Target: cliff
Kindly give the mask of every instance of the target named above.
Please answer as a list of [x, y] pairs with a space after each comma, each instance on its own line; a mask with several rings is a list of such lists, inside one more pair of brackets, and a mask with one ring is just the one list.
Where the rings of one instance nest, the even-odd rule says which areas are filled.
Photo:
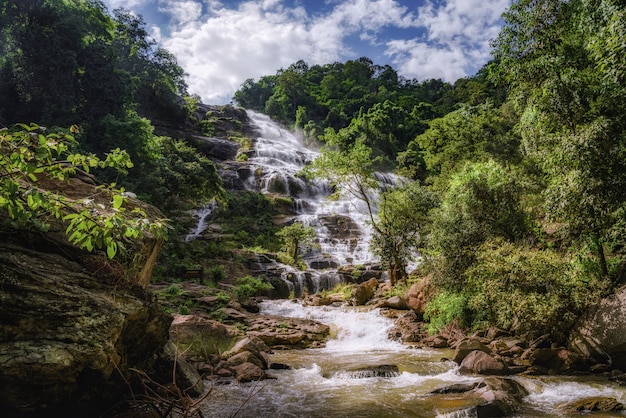
[[[126, 273], [132, 275], [132, 283], [124, 278], [124, 270], [120, 263], [108, 259], [103, 255], [82, 251], [67, 243], [62, 225], [52, 223], [48, 232], [16, 230], [5, 226], [0, 229], [0, 391], [0, 408], [5, 416], [99, 416], [111, 405], [130, 394], [129, 384], [137, 377], [130, 369], [149, 370], [168, 339], [168, 332], [172, 318], [160, 309], [155, 297], [146, 290], [161, 242], [153, 237], [146, 237], [140, 242], [133, 242]], [[97, 184], [90, 176], [84, 176], [65, 183], [48, 185], [73, 198], [92, 195]], [[151, 216], [160, 216], [156, 209], [135, 200], [131, 205], [138, 205]]]

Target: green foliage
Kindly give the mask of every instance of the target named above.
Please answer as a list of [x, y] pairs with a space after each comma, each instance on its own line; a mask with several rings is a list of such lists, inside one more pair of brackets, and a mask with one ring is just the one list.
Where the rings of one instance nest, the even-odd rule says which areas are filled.
[[[71, 243], [87, 250], [104, 249], [111, 259], [125, 250], [125, 243], [149, 234], [164, 236], [167, 226], [164, 220], [150, 221], [139, 207], [128, 210], [123, 189], [117, 189], [112, 186], [95, 188], [94, 194], [77, 200], [38, 186], [49, 181], [59, 184], [66, 182], [82, 170], [87, 173], [94, 168], [131, 168], [132, 164], [126, 153], [114, 149], [103, 161], [93, 155], [73, 153], [69, 150], [75, 143], [74, 137], [68, 133], [45, 134], [45, 129], [35, 125], [20, 124], [13, 129], [0, 129], [0, 208], [5, 212], [15, 228], [32, 227], [46, 229], [51, 218], [59, 219], [67, 226], [65, 231]], [[71, 130], [77, 132], [77, 128], [72, 126]]]
[[506, 169], [494, 161], [484, 163], [468, 163], [456, 174], [451, 179], [440, 206], [432, 214], [433, 218], [429, 240], [429, 256], [436, 260], [433, 269], [437, 284], [448, 290], [459, 292], [463, 286], [463, 272], [474, 263], [476, 249], [490, 237], [500, 237], [512, 242], [527, 236], [527, 217], [521, 205], [521, 196], [524, 186], [519, 175]]
[[309, 249], [314, 248], [316, 235], [315, 230], [311, 227], [305, 227], [302, 223], [296, 222], [292, 224], [281, 228], [276, 234], [277, 237], [281, 239], [283, 243], [281, 249], [293, 262], [288, 264], [298, 264], [300, 257], [300, 252], [306, 251]]
[[248, 298], [262, 294], [267, 291], [273, 289], [273, 286], [269, 283], [263, 278], [258, 278], [250, 276], [246, 276], [237, 279], [237, 284], [232, 290], [235, 296], [239, 301], [243, 301]]
[[525, 332], [550, 333], [556, 338], [564, 338], [570, 328], [583, 310], [595, 302], [606, 289], [608, 283], [589, 279], [569, 258], [549, 250], [540, 250], [526, 247], [499, 240], [486, 242], [479, 250], [476, 263], [466, 272], [467, 280], [468, 307], [474, 312], [475, 316], [501, 328], [521, 333]]
[[609, 231], [618, 220], [616, 215], [626, 203], [626, 166], [624, 133], [626, 129], [626, 91], [622, 82], [625, 69], [623, 35], [625, 31], [623, 4], [612, 0], [567, 2], [545, 0], [541, 5], [525, 0], [515, 3], [505, 15], [506, 23], [495, 43], [495, 54], [501, 64], [493, 68], [495, 78], [513, 86], [513, 100], [521, 115], [519, 130], [522, 135], [523, 146], [545, 172], [547, 184], [544, 194], [546, 211], [549, 217], [567, 227], [573, 242], [583, 245], [590, 239], [595, 243], [600, 275], [605, 276], [609, 274], [605, 244]]
[[429, 333], [433, 334], [442, 331], [448, 325], [454, 321], [458, 321], [460, 326], [467, 326], [467, 298], [463, 294], [445, 291], [442, 291], [436, 295], [434, 299], [430, 301], [426, 307], [424, 315], [424, 319], [429, 322], [428, 329]]
[[169, 137], [155, 137], [149, 149], [151, 158], [143, 163], [138, 169], [144, 173], [135, 180], [127, 180], [128, 186], [137, 192], [139, 197], [165, 210], [172, 210], [176, 208], [202, 205], [214, 200], [224, 200], [224, 191], [215, 164], [206, 157], [200, 154], [198, 150], [183, 140], [173, 139]]
[[[513, 133], [512, 128], [515, 120], [505, 117], [500, 110], [487, 103], [476, 106], [464, 106], [437, 119], [431, 121], [426, 132], [416, 137], [407, 150], [397, 156], [404, 169], [411, 169], [411, 164], [421, 164], [420, 160], [414, 155], [416, 150], [423, 159], [430, 174], [448, 176], [456, 170], [466, 161], [485, 161], [493, 159], [502, 163], [507, 162], [519, 162], [521, 158], [519, 151], [519, 138]], [[413, 170], [419, 171], [419, 167]]]

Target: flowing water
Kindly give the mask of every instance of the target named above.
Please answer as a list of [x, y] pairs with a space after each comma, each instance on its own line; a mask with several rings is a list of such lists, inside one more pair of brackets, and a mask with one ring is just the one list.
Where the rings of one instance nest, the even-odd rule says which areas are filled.
[[[449, 384], [477, 381], [481, 377], [460, 375], [454, 362], [445, 359], [452, 356], [451, 350], [413, 348], [388, 339], [387, 335], [392, 325], [391, 320], [381, 316], [378, 310], [353, 307], [306, 307], [292, 301], [278, 300], [264, 302], [261, 313], [276, 315], [314, 319], [330, 326], [333, 337], [325, 348], [278, 351], [271, 355], [271, 362], [289, 365], [292, 369], [269, 371], [276, 378], [255, 383], [215, 385], [201, 413], [206, 417], [230, 417], [255, 418], [278, 417], [361, 417], [365, 418], [406, 417], [471, 417], [477, 415], [467, 410], [475, 401], [464, 395], [433, 395], [428, 392]], [[347, 198], [329, 201], [330, 188], [325, 182], [305, 182], [297, 173], [317, 156], [317, 152], [306, 147], [298, 137], [261, 114], [247, 112], [257, 131], [254, 153], [247, 163], [255, 174], [246, 180], [245, 186], [248, 190], [286, 195], [293, 200], [296, 213], [292, 220], [315, 227], [320, 247], [304, 257], [310, 269], [303, 273], [282, 265], [284, 279], [297, 296], [304, 291], [315, 292], [332, 287], [341, 279], [333, 271], [337, 265], [377, 263], [369, 249], [368, 241], [371, 234], [366, 210], [358, 200]], [[573, 400], [591, 396], [608, 396], [626, 403], [626, 390], [604, 379], [584, 377], [515, 377], [530, 393], [517, 417], [563, 417], [569, 415], [557, 412], [559, 406]], [[193, 239], [201, 235], [213, 206], [198, 212], [198, 226], [187, 238]], [[380, 181], [392, 185], [395, 181], [394, 176], [379, 174]], [[625, 416], [613, 414], [592, 416]]]
[[[215, 385], [203, 411], [205, 417], [229, 417], [254, 418], [277, 417], [351, 417], [374, 418], [399, 417], [476, 417], [470, 409], [477, 402], [463, 394], [432, 395], [428, 393], [435, 389], [455, 383], [470, 383], [480, 380], [479, 376], [458, 375], [456, 363], [445, 359], [451, 357], [453, 351], [440, 349], [417, 349], [391, 340], [386, 336], [392, 325], [392, 321], [380, 315], [379, 310], [350, 307], [310, 307], [288, 300], [263, 302], [262, 313], [281, 316], [313, 319], [329, 325], [333, 336], [325, 348], [313, 349], [276, 351], [271, 356], [271, 362], [291, 365], [291, 370], [274, 370], [268, 371], [275, 379], [243, 384]], [[562, 417], [573, 416], [559, 411], [559, 406], [574, 400], [592, 396], [609, 396], [626, 403], [626, 389], [605, 380], [575, 377], [544, 377], [531, 378], [515, 377], [531, 394], [524, 399], [525, 405], [514, 417]], [[626, 415], [618, 413], [606, 414], [593, 414], [594, 417], [613, 417]], [[392, 372], [388, 366], [398, 366]]]

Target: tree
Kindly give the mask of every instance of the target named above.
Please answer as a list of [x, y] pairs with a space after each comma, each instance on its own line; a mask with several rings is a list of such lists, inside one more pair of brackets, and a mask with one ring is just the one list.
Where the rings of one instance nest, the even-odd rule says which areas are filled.
[[406, 267], [407, 261], [416, 256], [419, 247], [423, 242], [422, 238], [425, 234], [425, 229], [429, 219], [428, 214], [437, 204], [435, 197], [428, 189], [422, 187], [416, 182], [411, 182], [382, 193], [378, 217], [371, 242], [372, 251], [380, 257], [382, 263], [387, 264], [390, 275], [390, 280], [393, 285], [406, 277]]
[[[55, 133], [45, 134], [45, 129], [35, 125], [28, 126], [21, 124], [13, 128], [0, 130], [0, 210], [6, 213], [14, 228], [34, 227], [43, 230], [47, 229], [51, 218], [56, 218], [66, 224], [66, 234], [70, 242], [85, 250], [104, 249], [110, 259], [125, 250], [124, 242], [150, 233], [160, 237], [165, 236], [167, 225], [164, 220], [149, 220], [145, 212], [138, 208], [128, 211], [126, 207], [127, 197], [122, 189], [117, 189], [113, 186], [97, 188], [97, 195], [109, 196], [109, 207], [102, 205], [96, 195], [86, 197], [76, 200], [40, 187], [43, 182], [66, 182], [80, 171], [88, 173], [94, 167], [123, 169], [133, 167], [127, 154], [119, 150], [111, 151], [103, 161], [93, 155], [87, 155], [71, 152], [71, 147], [75, 145], [74, 136], [68, 133]], [[71, 131], [77, 132], [77, 128], [72, 126]]]
[[309, 248], [313, 248], [316, 235], [315, 230], [311, 227], [305, 227], [302, 223], [296, 222], [279, 230], [275, 235], [283, 241], [282, 250], [287, 254], [287, 258], [291, 263], [289, 264], [298, 264], [300, 259], [300, 252]]
[[[545, 174], [547, 186], [544, 193], [546, 210], [550, 219], [565, 225], [573, 242], [582, 243], [591, 242], [596, 254], [601, 276], [610, 274], [605, 247], [609, 232], [619, 221], [619, 215], [626, 204], [626, 129], [626, 91], [622, 82], [625, 72], [623, 35], [625, 31], [623, 2], [608, 0], [590, 0], [571, 2], [552, 0], [533, 1], [525, 0], [516, 2], [505, 15], [506, 22], [494, 45], [499, 65], [493, 69], [496, 79], [511, 85], [521, 117], [519, 127], [525, 152], [539, 163]], [[622, 262], [620, 269], [624, 270], [626, 263]]]
[[451, 177], [440, 206], [433, 211], [428, 247], [428, 256], [434, 264], [434, 273], [439, 285], [445, 289], [455, 292], [461, 292], [465, 283], [464, 272], [474, 263], [477, 249], [489, 238], [501, 238], [509, 242], [514, 242], [526, 236], [528, 228], [526, 215], [521, 204], [521, 199], [525, 187], [521, 176], [517, 173], [507, 170], [493, 160], [485, 163], [467, 163]]

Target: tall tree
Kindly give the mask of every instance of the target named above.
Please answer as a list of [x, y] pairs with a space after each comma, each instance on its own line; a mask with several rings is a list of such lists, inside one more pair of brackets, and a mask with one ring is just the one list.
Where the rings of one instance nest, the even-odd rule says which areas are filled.
[[566, 224], [573, 239], [581, 243], [590, 241], [595, 248], [600, 275], [605, 276], [609, 274], [605, 245], [608, 233], [618, 221], [618, 215], [626, 204], [626, 94], [623, 83], [625, 69], [623, 36], [626, 31], [623, 2], [611, 0], [583, 0], [567, 2], [556, 0], [523, 0], [515, 3], [505, 15], [506, 22], [500, 35], [495, 42], [495, 54], [499, 61], [496, 77], [511, 85], [516, 104], [522, 116], [519, 128], [526, 153], [540, 163], [546, 174], [547, 187], [544, 193], [548, 217]]

